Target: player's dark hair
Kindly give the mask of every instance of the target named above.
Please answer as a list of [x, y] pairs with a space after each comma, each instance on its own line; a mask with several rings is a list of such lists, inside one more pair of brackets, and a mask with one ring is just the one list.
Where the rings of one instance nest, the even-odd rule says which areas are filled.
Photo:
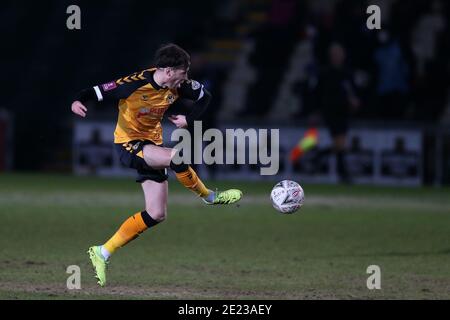
[[171, 67], [177, 69], [182, 69], [187, 70], [190, 64], [190, 55], [183, 49], [175, 44], [171, 43], [167, 44], [161, 46], [157, 51], [155, 55], [154, 61], [156, 68], [162, 68]]

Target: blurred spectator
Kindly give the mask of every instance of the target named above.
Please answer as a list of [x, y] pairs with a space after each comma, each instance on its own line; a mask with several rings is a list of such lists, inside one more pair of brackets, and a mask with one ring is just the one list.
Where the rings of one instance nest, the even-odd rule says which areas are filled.
[[334, 43], [329, 48], [329, 57], [330, 65], [320, 70], [316, 91], [316, 97], [317, 108], [321, 115], [322, 119], [332, 138], [332, 148], [323, 150], [317, 154], [319, 158], [331, 152], [335, 153], [336, 159], [338, 176], [342, 182], [350, 182], [350, 179], [345, 161], [346, 144], [347, 134], [349, 126], [349, 119], [351, 111], [359, 108], [360, 104], [359, 98], [356, 96], [352, 79], [351, 74], [345, 65], [346, 53], [345, 49], [339, 43]]
[[251, 64], [257, 71], [258, 81], [249, 88], [248, 97], [249, 102], [244, 110], [237, 116], [265, 116], [273, 105], [281, 81], [298, 35], [303, 12], [301, 3], [293, 0], [276, 0], [272, 2], [268, 12], [268, 18], [265, 24], [254, 35], [256, 42], [256, 46], [249, 60]]
[[446, 18], [443, 2], [439, 1], [432, 1], [430, 8], [418, 21], [414, 28], [412, 35], [412, 47], [417, 63], [417, 69], [415, 77], [415, 84], [414, 93], [412, 97], [416, 107], [415, 112], [415, 118], [422, 121], [431, 121], [436, 122], [443, 116], [445, 107], [449, 100], [448, 91], [450, 82], [449, 75], [449, 69], [450, 42], [448, 36], [449, 29], [448, 18], [448, 9]]
[[376, 94], [377, 96], [375, 108], [379, 110], [377, 114], [383, 118], [397, 119], [405, 115], [408, 101], [407, 96], [410, 90], [409, 81], [410, 69], [408, 65], [399, 42], [395, 39], [391, 38], [388, 32], [383, 31], [379, 33], [379, 45], [374, 54], [374, 59], [376, 67]]
[[426, 63], [435, 58], [437, 46], [437, 34], [445, 29], [445, 19], [442, 10], [442, 2], [437, 0], [432, 2], [432, 6], [431, 11], [420, 18], [412, 33], [412, 48], [417, 60], [418, 66], [418, 72], [419, 76], [424, 75]]

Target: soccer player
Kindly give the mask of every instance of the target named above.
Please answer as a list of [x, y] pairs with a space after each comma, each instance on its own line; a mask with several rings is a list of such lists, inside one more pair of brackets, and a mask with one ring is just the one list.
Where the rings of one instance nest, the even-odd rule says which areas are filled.
[[163, 147], [161, 121], [166, 110], [180, 97], [195, 101], [192, 111], [187, 116], [181, 115], [170, 116], [169, 120], [179, 128], [187, 127], [200, 117], [210, 102], [211, 95], [199, 82], [188, 79], [190, 56], [186, 51], [174, 44], [168, 44], [159, 48], [155, 55], [155, 67], [91, 88], [82, 90], [77, 96], [71, 107], [73, 113], [86, 118], [87, 110], [86, 103], [91, 100], [98, 102], [109, 100], [118, 101], [118, 120], [114, 136], [115, 147], [124, 165], [137, 171], [137, 182], [141, 183], [145, 198], [145, 209], [129, 217], [111, 238], [102, 245], [89, 247], [88, 252], [100, 286], [104, 286], [106, 282], [106, 269], [111, 255], [118, 249], [138, 237], [141, 233], [166, 219], [166, 208], [168, 195], [167, 168], [172, 169], [180, 183], [195, 193], [207, 204], [214, 205], [235, 203], [241, 199], [242, 191], [234, 189], [219, 192], [208, 189], [188, 164], [177, 164], [172, 161], [178, 150]]

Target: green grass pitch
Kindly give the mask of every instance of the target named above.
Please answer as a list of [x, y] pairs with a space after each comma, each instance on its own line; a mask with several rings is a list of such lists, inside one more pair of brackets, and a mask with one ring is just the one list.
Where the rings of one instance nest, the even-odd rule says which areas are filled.
[[[143, 195], [139, 186], [131, 179], [110, 179], [28, 174], [2, 174], [0, 181], [0, 299], [450, 299], [450, 189], [304, 185], [306, 200], [303, 208], [293, 215], [280, 215], [270, 206], [269, 193], [276, 181], [252, 183], [210, 182], [212, 188], [238, 187], [244, 191], [244, 198], [239, 206], [210, 207], [203, 204], [196, 197], [172, 179], [169, 184], [168, 219], [119, 251], [112, 257], [105, 288], [97, 287], [86, 251], [90, 245], [104, 243], [126, 218], [143, 208]], [[369, 290], [366, 285], [368, 265], [378, 265], [381, 269], [381, 290]], [[81, 269], [81, 290], [68, 290], [66, 267], [77, 264]]]

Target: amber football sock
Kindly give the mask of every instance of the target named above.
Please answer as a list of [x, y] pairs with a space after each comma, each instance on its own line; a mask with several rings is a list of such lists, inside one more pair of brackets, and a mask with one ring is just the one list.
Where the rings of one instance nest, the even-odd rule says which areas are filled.
[[131, 241], [135, 239], [143, 232], [147, 229], [157, 224], [159, 222], [152, 218], [146, 211], [136, 213], [136, 214], [130, 217], [122, 224], [118, 230], [101, 248], [103, 256], [107, 259], [119, 248], [122, 247]]
[[211, 191], [205, 187], [205, 186], [196, 173], [189, 165], [186, 171], [179, 172], [175, 172], [177, 178], [179, 182], [192, 191], [201, 197], [207, 197], [210, 193]]

